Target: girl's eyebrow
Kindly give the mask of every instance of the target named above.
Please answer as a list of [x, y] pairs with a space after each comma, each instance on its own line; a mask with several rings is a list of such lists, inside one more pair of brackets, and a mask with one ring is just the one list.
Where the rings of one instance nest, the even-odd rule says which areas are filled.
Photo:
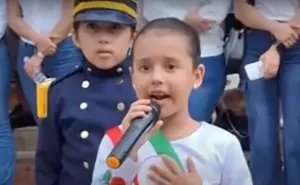
[[164, 58], [163, 56], [164, 61], [176, 63], [179, 63], [178, 59], [174, 57], [166, 56]]
[[149, 63], [150, 62], [150, 58], [148, 57], [145, 57], [135, 60], [138, 61], [142, 63]]

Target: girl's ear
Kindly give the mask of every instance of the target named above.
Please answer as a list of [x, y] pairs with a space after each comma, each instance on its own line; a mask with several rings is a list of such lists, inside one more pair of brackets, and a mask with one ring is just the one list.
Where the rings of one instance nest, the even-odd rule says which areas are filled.
[[203, 64], [199, 64], [199, 65], [195, 71], [194, 76], [194, 82], [193, 89], [197, 89], [198, 88], [202, 85], [205, 73], [205, 66]]

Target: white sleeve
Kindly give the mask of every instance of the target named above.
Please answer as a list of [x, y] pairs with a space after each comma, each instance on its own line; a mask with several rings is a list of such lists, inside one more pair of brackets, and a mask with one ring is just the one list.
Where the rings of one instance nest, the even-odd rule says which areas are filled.
[[213, 185], [213, 184], [206, 181], [202, 181], [202, 185]]
[[242, 150], [240, 143], [236, 137], [231, 137], [233, 138], [229, 144], [229, 145], [226, 152], [224, 166], [222, 172], [222, 174], [221, 185], [253, 185], [252, 179], [249, 168]]
[[127, 184], [131, 184], [133, 180], [139, 169], [139, 164], [135, 162], [130, 158], [127, 158], [119, 169], [114, 170], [109, 168], [106, 163], [106, 159], [109, 154], [113, 148], [113, 145], [109, 137], [105, 135], [101, 142], [101, 143], [99, 147], [94, 169], [93, 174], [92, 181], [91, 185], [101, 185], [110, 183], [113, 178], [122, 178], [126, 183]]
[[205, 5], [201, 7], [200, 6], [199, 13], [200, 17], [202, 17], [215, 20], [217, 23], [218, 24], [222, 23], [223, 22], [230, 11], [230, 9], [232, 5], [232, 0], [212, 0], [207, 2], [209, 3]]

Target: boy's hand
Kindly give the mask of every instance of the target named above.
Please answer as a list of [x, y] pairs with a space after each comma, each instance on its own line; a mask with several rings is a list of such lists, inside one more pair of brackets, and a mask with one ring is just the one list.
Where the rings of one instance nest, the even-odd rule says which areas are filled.
[[[150, 106], [151, 101], [147, 99], [140, 99], [142, 100], [138, 100], [132, 104], [128, 112], [124, 118], [121, 125], [122, 127], [122, 131], [125, 132], [130, 126], [130, 125], [134, 119], [143, 117], [147, 115], [151, 110], [152, 109]], [[133, 149], [131, 153], [133, 155], [131, 155], [134, 159], [136, 158], [136, 154], [139, 149], [148, 139], [152, 137], [157, 130], [162, 126], [163, 123], [160, 119], [155, 125], [149, 132], [145, 138], [142, 138], [142, 141], [137, 144]]]
[[198, 174], [194, 164], [191, 158], [187, 158], [187, 165], [188, 171], [187, 173], [183, 173], [180, 169], [178, 165], [171, 159], [169, 157], [163, 156], [163, 160], [166, 167], [162, 168], [157, 166], [153, 166], [151, 170], [152, 170], [149, 176], [150, 179], [158, 185], [202, 185], [202, 180], [200, 176]]

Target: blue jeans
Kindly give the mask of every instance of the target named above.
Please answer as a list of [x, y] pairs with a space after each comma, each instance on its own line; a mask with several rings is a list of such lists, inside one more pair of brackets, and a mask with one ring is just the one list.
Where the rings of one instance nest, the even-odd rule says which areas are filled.
[[11, 69], [11, 64], [9, 58], [8, 53], [4, 39], [0, 39], [0, 185], [14, 185], [15, 160], [14, 141], [9, 119], [9, 95], [10, 91]]
[[192, 118], [198, 121], [210, 121], [213, 112], [224, 90], [225, 85], [226, 81], [225, 60], [223, 53], [222, 55], [210, 57], [206, 57], [201, 59], [201, 63], [205, 66], [205, 74], [203, 84], [197, 89], [193, 90], [190, 97], [189, 102], [189, 111]]
[[[246, 78], [244, 68], [242, 68], [242, 77], [245, 81], [245, 93], [248, 117], [249, 119], [250, 143], [252, 154], [252, 161], [251, 170], [253, 177], [253, 181], [255, 185], [283, 185], [283, 177], [282, 168], [279, 144], [279, 138], [278, 134], [279, 128], [279, 101], [281, 99], [284, 123], [284, 166], [285, 176], [284, 180], [286, 185], [299, 185], [300, 181], [300, 113], [299, 109], [300, 101], [300, 41], [291, 48], [285, 50], [282, 56], [278, 75], [272, 79], [260, 79], [251, 81]], [[244, 65], [258, 61], [259, 57], [271, 46], [273, 40], [271, 34], [263, 31], [255, 30], [250, 30], [247, 35], [246, 49], [243, 64]]]
[[[82, 53], [73, 43], [72, 39], [69, 37], [58, 45], [58, 48], [55, 54], [46, 58], [43, 62], [42, 67], [42, 71], [49, 77], [54, 77], [58, 78], [68, 73], [74, 69], [74, 66], [81, 64], [83, 57]], [[21, 85], [30, 108], [36, 121], [39, 122], [36, 112], [36, 86], [32, 79], [30, 79], [24, 69], [24, 59], [29, 58], [36, 53], [36, 47], [20, 40], [19, 52], [18, 61], [18, 73], [20, 77]]]

